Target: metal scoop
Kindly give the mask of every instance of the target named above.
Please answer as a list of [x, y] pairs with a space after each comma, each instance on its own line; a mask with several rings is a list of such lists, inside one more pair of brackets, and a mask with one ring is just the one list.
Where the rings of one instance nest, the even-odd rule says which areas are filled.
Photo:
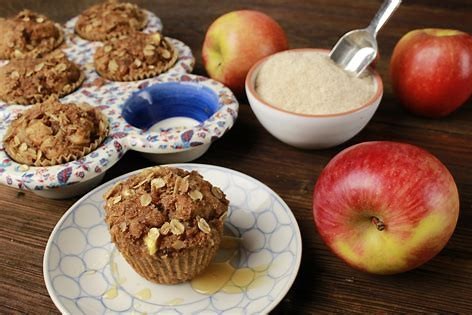
[[342, 68], [347, 71], [353, 72], [358, 77], [376, 57], [378, 49], [376, 40], [376, 36], [378, 32], [401, 3], [401, 0], [385, 0], [367, 28], [350, 31], [341, 37], [331, 51], [329, 57]]

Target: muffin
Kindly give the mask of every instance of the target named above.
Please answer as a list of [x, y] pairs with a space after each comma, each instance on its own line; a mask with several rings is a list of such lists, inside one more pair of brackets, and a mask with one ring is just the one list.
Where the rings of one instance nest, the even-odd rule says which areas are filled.
[[116, 0], [109, 0], [100, 4], [94, 5], [83, 12], [79, 17], [75, 26], [75, 32], [81, 37], [87, 40], [96, 41], [101, 41], [122, 35], [128, 34], [134, 31], [141, 30], [147, 25], [147, 16], [144, 10], [140, 9], [137, 5], [129, 3], [121, 3]]
[[97, 72], [102, 76], [110, 80], [117, 81], [135, 81], [156, 76], [170, 69], [175, 63], [178, 57], [178, 53], [173, 47], [168, 40], [159, 33], [146, 34], [138, 32], [108, 41], [104, 46], [98, 48], [94, 56], [94, 65]]
[[78, 159], [96, 149], [104, 140], [108, 132], [108, 120], [100, 110], [87, 104], [60, 104], [57, 99], [51, 98], [45, 103], [34, 105], [20, 114], [10, 125], [3, 140], [6, 153], [16, 162], [31, 166], [50, 166], [64, 163]]
[[154, 167], [145, 170], [118, 183], [104, 195], [106, 201], [105, 208], [106, 215], [105, 220], [108, 225], [112, 240], [121, 254], [137, 273], [149, 281], [161, 284], [174, 284], [190, 280], [200, 273], [210, 264], [218, 249], [222, 238], [224, 222], [229, 203], [222, 191], [205, 180], [195, 171], [190, 172], [180, 169], [168, 167]]
[[31, 58], [11, 60], [8, 64], [0, 68], [0, 99], [4, 102], [23, 105], [40, 103], [46, 100], [51, 96], [61, 97], [71, 93], [81, 85], [85, 78], [83, 73], [77, 65], [68, 60], [63, 51], [56, 51], [44, 57], [35, 59]]
[[31, 57], [36, 57], [52, 51], [63, 43], [64, 38], [62, 30], [58, 24], [53, 22], [45, 16], [28, 10], [23, 10], [14, 17], [7, 19], [0, 19], [0, 32], [2, 35], [2, 39], [0, 42], [0, 59], [7, 59]]

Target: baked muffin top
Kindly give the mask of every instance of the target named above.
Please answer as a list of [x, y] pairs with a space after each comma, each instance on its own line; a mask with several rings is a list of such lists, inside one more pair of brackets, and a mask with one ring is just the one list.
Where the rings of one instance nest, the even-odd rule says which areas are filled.
[[77, 65], [71, 62], [62, 51], [55, 51], [42, 58], [29, 58], [12, 60], [6, 65], [0, 68], [0, 99], [5, 102], [25, 105], [39, 103], [48, 99], [51, 95], [61, 97], [70, 93], [80, 86], [84, 79], [84, 75]]
[[6, 19], [0, 19], [0, 32], [2, 35], [2, 39], [0, 42], [0, 59], [7, 59], [31, 57], [37, 57], [46, 53], [50, 52], [59, 46], [64, 41], [63, 32], [59, 25], [43, 15], [29, 10], [23, 10], [14, 17]]
[[143, 29], [147, 23], [147, 14], [135, 4], [123, 2], [123, 3], [116, 0], [107, 0], [105, 2], [91, 6], [80, 15], [75, 26], [75, 30], [78, 35], [87, 40], [97, 41], [101, 41], [129, 33], [134, 31]]
[[211, 242], [212, 233], [221, 233], [227, 212], [229, 202], [222, 191], [203, 179], [201, 175], [195, 171], [189, 172], [181, 169], [168, 167], [152, 167], [117, 184], [104, 195], [106, 202], [106, 221], [109, 226], [112, 239], [115, 243], [121, 243], [119, 248], [125, 248], [131, 244], [144, 243], [151, 255], [155, 254], [164, 255], [186, 248], [195, 247]]
[[105, 138], [108, 132], [108, 120], [98, 109], [87, 104], [63, 104], [52, 98], [45, 102], [32, 106], [23, 112], [11, 123], [4, 137], [4, 146], [7, 153], [16, 162], [28, 165], [45, 166], [59, 164], [78, 159], [98, 147]]
[[102, 47], [98, 48], [94, 56], [94, 64], [97, 71], [100, 75], [108, 79], [116, 81], [133, 81], [155, 76], [160, 74], [166, 71], [174, 65], [178, 57], [177, 51], [172, 46], [159, 32], [148, 34], [140, 32], [136, 32], [107, 42]]

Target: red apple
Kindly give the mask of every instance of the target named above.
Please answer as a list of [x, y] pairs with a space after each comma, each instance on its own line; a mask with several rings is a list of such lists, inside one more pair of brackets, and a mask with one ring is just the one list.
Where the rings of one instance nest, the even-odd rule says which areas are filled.
[[244, 91], [245, 78], [252, 65], [262, 58], [288, 48], [286, 35], [278, 23], [270, 17], [261, 12], [250, 10], [242, 10], [228, 13], [220, 17], [213, 22], [206, 33], [202, 51], [203, 63], [209, 76], [212, 78], [221, 82], [238, 94]]
[[412, 112], [422, 116], [437, 118], [448, 115], [467, 101], [472, 94], [472, 36], [461, 31], [444, 29], [421, 29], [412, 31], [403, 36], [397, 44], [393, 52], [390, 67], [391, 76], [395, 93], [406, 108]]
[[318, 232], [329, 248], [348, 264], [360, 270], [377, 274], [392, 274], [407, 271], [417, 267], [431, 259], [446, 245], [455, 228], [459, 212], [459, 200], [457, 188], [452, 176], [444, 165], [431, 154], [413, 145], [391, 142], [365, 142], [346, 149], [334, 157], [323, 170], [315, 185], [313, 200], [313, 213]]

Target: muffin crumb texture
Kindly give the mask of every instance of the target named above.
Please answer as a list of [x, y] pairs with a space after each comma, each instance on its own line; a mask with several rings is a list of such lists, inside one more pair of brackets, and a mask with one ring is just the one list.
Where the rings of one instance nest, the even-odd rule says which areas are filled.
[[204, 269], [214, 257], [221, 241], [225, 216], [229, 203], [224, 194], [219, 188], [213, 186], [195, 171], [189, 172], [177, 168], [165, 167], [156, 167], [145, 170], [117, 184], [105, 194], [106, 221], [109, 227], [112, 240], [124, 257], [138, 273], [147, 279], [159, 283], [177, 283], [190, 280]]
[[110, 80], [117, 81], [134, 81], [156, 76], [168, 70], [174, 65], [178, 58], [178, 53], [172, 46], [169, 41], [158, 32], [150, 34], [140, 32], [135, 33], [110, 40], [103, 46], [98, 48], [94, 56], [94, 65], [98, 73], [102, 76]]
[[62, 104], [53, 98], [44, 103], [35, 105], [22, 112], [11, 124], [4, 137], [4, 144], [7, 154], [16, 162], [32, 166], [45, 166], [61, 164], [72, 160], [76, 160], [97, 148], [104, 140], [108, 132], [108, 120], [98, 109], [86, 104]]
[[61, 97], [71, 93], [81, 85], [85, 78], [84, 74], [77, 65], [69, 60], [64, 52], [58, 50], [41, 58], [35, 58], [16, 59], [11, 61], [6, 65], [0, 68], [0, 100], [10, 103], [26, 105], [44, 102], [52, 96]]
[[86, 40], [97, 41], [101, 41], [133, 32], [144, 28], [147, 24], [147, 14], [135, 4], [124, 2], [120, 2], [116, 0], [108, 0], [98, 4], [91, 6], [80, 15], [75, 26], [75, 30], [78, 35]]
[[2, 39], [0, 42], [0, 59], [10, 59], [31, 57], [35, 58], [52, 51], [63, 43], [64, 36], [62, 30], [58, 24], [52, 21], [44, 15], [28, 10], [23, 10], [14, 17], [5, 19], [0, 19], [0, 32], [2, 35]]
[[326, 54], [319, 52], [283, 52], [275, 55], [267, 60], [261, 67], [256, 79], [255, 85], [256, 91], [263, 100], [277, 108], [300, 114], [317, 115], [333, 114], [345, 112], [361, 107], [368, 102], [375, 92], [375, 84], [371, 74], [358, 78], [338, 67]]

